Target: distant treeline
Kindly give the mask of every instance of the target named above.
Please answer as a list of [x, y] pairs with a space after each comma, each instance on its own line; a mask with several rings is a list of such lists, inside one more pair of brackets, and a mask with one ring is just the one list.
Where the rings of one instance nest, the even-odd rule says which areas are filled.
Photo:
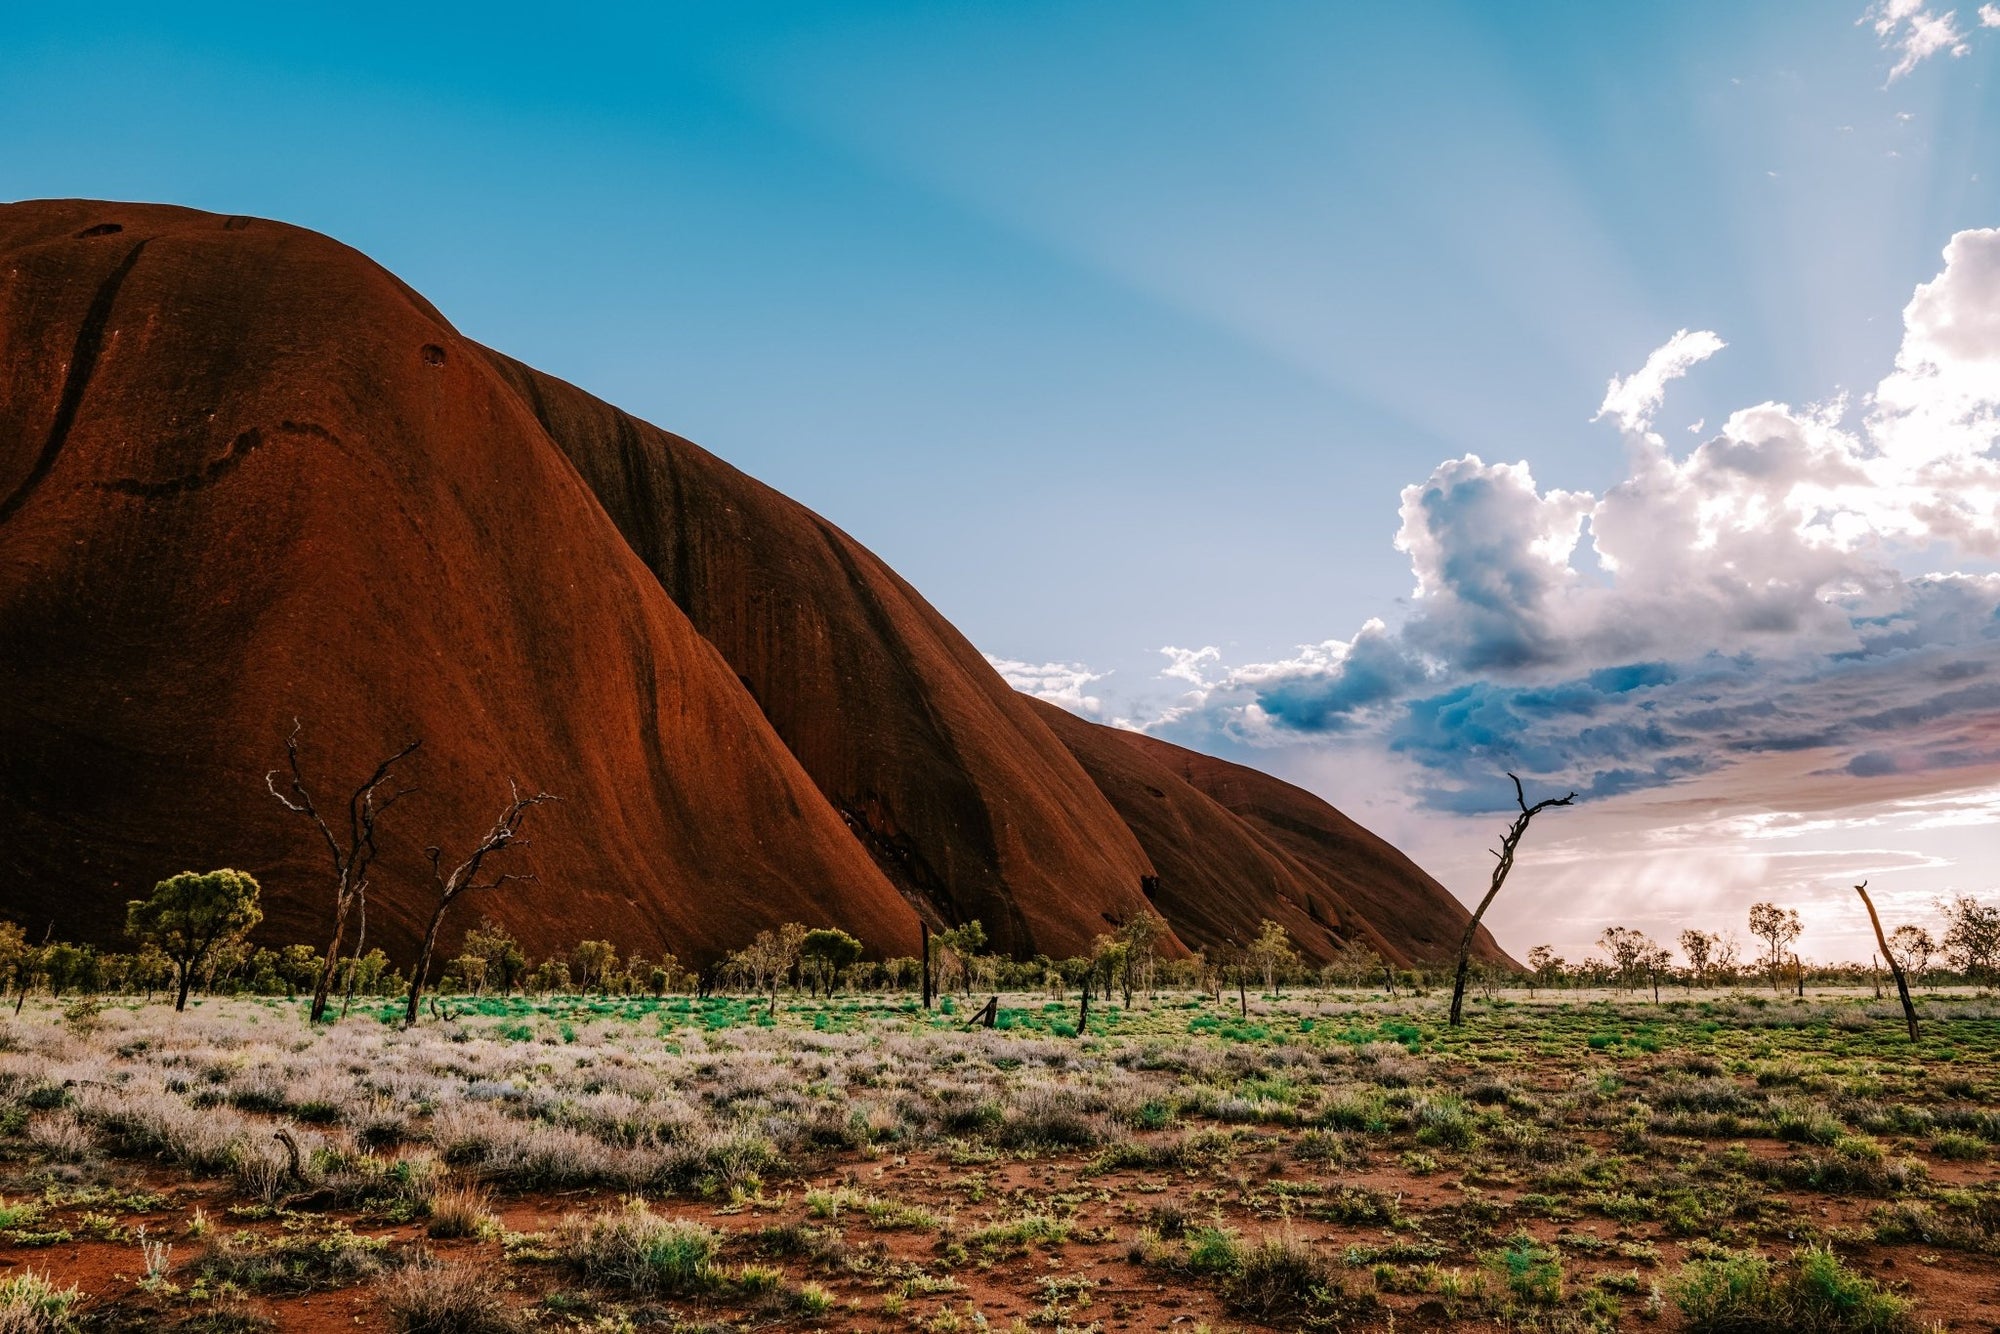
[[[261, 918], [255, 881], [240, 872], [218, 871], [163, 880], [152, 898], [130, 904], [128, 952], [52, 939], [34, 943], [21, 924], [0, 919], [0, 980], [19, 1007], [27, 995], [183, 993], [295, 996], [313, 991], [324, 962], [316, 944], [255, 945], [247, 937]], [[653, 958], [606, 940], [582, 940], [569, 948], [532, 959], [513, 935], [489, 918], [480, 921], [426, 984], [456, 995], [531, 994], [663, 995], [674, 992], [912, 991], [924, 986], [924, 960], [914, 956], [866, 960], [862, 942], [842, 930], [791, 923], [758, 933], [745, 947], [705, 970], [687, 969], [672, 953]], [[1178, 958], [1162, 957], [1167, 923], [1149, 914], [1098, 937], [1087, 956], [1017, 960], [988, 953], [979, 921], [929, 935], [930, 987], [937, 993], [1045, 991], [1055, 997], [1088, 989], [1108, 998], [1175, 990], [1281, 992], [1286, 985], [1424, 993], [1450, 977], [1449, 962], [1418, 969], [1392, 967], [1368, 947], [1350, 942], [1319, 968], [1304, 960], [1281, 925], [1267, 920], [1252, 941]], [[1608, 927], [1596, 943], [1601, 954], [1570, 963], [1545, 945], [1530, 950], [1523, 970], [1475, 964], [1480, 987], [1648, 989], [1881, 985], [1881, 963], [1806, 961], [1788, 948], [1803, 928], [1798, 913], [1760, 902], [1749, 916], [1762, 953], [1748, 960], [1733, 936], [1690, 929], [1679, 933], [1680, 956], [1634, 928]], [[2000, 909], [1962, 895], [1938, 904], [1943, 919], [1937, 928], [1905, 923], [1889, 937], [1898, 962], [1915, 985], [1993, 985], [2000, 971]], [[378, 947], [340, 958], [331, 993], [344, 1003], [408, 993], [411, 979]]]

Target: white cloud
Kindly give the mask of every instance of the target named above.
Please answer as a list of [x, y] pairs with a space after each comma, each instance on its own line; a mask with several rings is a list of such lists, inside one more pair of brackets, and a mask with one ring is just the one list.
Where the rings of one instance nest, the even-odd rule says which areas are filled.
[[[1918, 64], [1944, 51], [1957, 58], [1966, 54], [1969, 47], [1956, 25], [1956, 11], [1936, 13], [1924, 8], [1924, 0], [1882, 0], [1864, 12], [1861, 22], [1872, 22], [1873, 28], [1885, 48], [1899, 56], [1886, 81], [1891, 84], [1913, 71]], [[1995, 7], [1989, 4], [1981, 8], [1980, 19], [1983, 26], [2000, 26], [2000, 11], [1990, 21], [1986, 14]]]
[[1167, 645], [1157, 651], [1169, 659], [1169, 665], [1159, 673], [1163, 678], [1183, 680], [1198, 689], [1206, 689], [1210, 684], [1206, 677], [1206, 666], [1219, 662], [1222, 654], [1216, 646], [1205, 646], [1199, 649], [1185, 649]]
[[1109, 673], [1095, 673], [1080, 664], [1066, 663], [1034, 663], [1002, 658], [987, 652], [986, 659], [1011, 688], [1053, 703], [1083, 716], [1095, 716], [1102, 708], [1102, 700], [1084, 692], [1087, 686], [1106, 677]]
[[1981, 5], [1978, 11], [1978, 16], [1982, 27], [2000, 27], [2000, 5], [1989, 3]]
[[1627, 432], [1646, 430], [1662, 403], [1666, 384], [1686, 374], [1693, 367], [1727, 346], [1714, 332], [1682, 330], [1650, 354], [1642, 369], [1623, 379], [1611, 379], [1603, 402], [1592, 421], [1611, 417]]
[[1371, 620], [1351, 640], [1326, 639], [1282, 660], [1225, 668], [1216, 649], [1170, 650], [1168, 674], [1195, 687], [1155, 728], [1194, 734], [1208, 729], [1256, 743], [1359, 730], [1434, 776], [1424, 794], [1432, 803], [1468, 802], [1482, 772], [1511, 766], [1612, 792], [1667, 783], [1749, 755], [1825, 750], [1824, 766], [1863, 780], [2000, 765], [2000, 577], [1952, 573], [1910, 578], [1900, 568], [1922, 551], [1994, 556], [2000, 552], [2000, 229], [1954, 235], [1938, 276], [1914, 289], [1896, 362], [1857, 414], [1844, 397], [1800, 408], [1769, 401], [1735, 411], [1698, 447], [1679, 453], [1649, 429], [1667, 383], [1723, 345], [1712, 333], [1682, 331], [1611, 388], [1601, 412], [1623, 427], [1630, 452], [1627, 477], [1600, 495], [1539, 487], [1527, 464], [1451, 459], [1403, 493], [1398, 543], [1417, 581], [1409, 615], [1398, 627]]

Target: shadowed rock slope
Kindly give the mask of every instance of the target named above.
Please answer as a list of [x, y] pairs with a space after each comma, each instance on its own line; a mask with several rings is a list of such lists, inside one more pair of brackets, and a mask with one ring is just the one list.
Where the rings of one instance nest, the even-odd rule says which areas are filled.
[[[113, 941], [128, 898], [185, 866], [240, 865], [265, 883], [269, 939], [317, 939], [325, 928], [323, 849], [262, 787], [295, 717], [303, 724], [306, 765], [326, 806], [410, 737], [425, 745], [399, 772], [420, 789], [390, 813], [370, 904], [369, 939], [405, 957], [429, 907], [424, 845], [463, 848], [490, 822], [511, 776], [565, 798], [536, 812], [522, 864], [542, 882], [461, 907], [461, 928], [483, 909], [542, 951], [592, 935], [702, 963], [783, 919], [844, 925], [880, 951], [912, 951], [920, 914], [938, 925], [978, 918], [1007, 951], [1068, 955], [1153, 901], [1188, 944], [1218, 942], [1274, 916], [1316, 957], [1351, 935], [1398, 959], [1426, 956], [1460, 907], [1397, 853], [1305, 794], [1246, 770], [1057, 716], [1007, 688], [972, 646], [891, 569], [824, 520], [689, 443], [459, 336], [422, 298], [358, 253], [304, 229], [161, 206], [52, 201], [0, 206], [0, 885], [0, 913], [67, 936]], [[1174, 793], [1172, 818], [1155, 819], [1132, 797], [1133, 784]], [[1215, 784], [1156, 775], [1199, 765]]]
[[1139, 885], [1151, 868], [1140, 846], [1076, 761], [962, 635], [880, 560], [826, 520], [679, 437], [637, 420], [563, 382], [496, 355], [493, 359], [587, 480], [622, 533], [699, 631], [722, 652], [792, 752], [892, 878], [940, 924], [980, 919], [997, 949], [1062, 957], [1086, 950], [1094, 936], [1145, 908]]
[[[1155, 905], [1188, 944], [1216, 948], [1253, 939], [1265, 917], [1281, 923], [1309, 957], [1324, 959], [1346, 941], [1359, 942], [1401, 966], [1453, 958], [1470, 914], [1453, 896], [1400, 852], [1313, 795], [1266, 774], [1133, 732], [1089, 722], [1037, 699], [1037, 712], [1077, 757], [1132, 830], [1158, 871]], [[1484, 926], [1475, 937], [1475, 957], [1513, 965]]]

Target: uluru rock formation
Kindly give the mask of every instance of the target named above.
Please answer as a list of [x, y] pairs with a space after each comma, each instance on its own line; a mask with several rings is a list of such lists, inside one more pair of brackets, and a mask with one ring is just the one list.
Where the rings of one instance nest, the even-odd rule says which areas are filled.
[[398, 773], [418, 788], [385, 821], [368, 937], [405, 959], [428, 906], [424, 845], [465, 846], [493, 816], [511, 776], [564, 797], [537, 813], [529, 865], [541, 882], [479, 904], [540, 951], [593, 935], [702, 963], [782, 920], [840, 924], [881, 952], [913, 952], [919, 924], [981, 920], [1002, 950], [1065, 956], [1151, 904], [1176, 930], [1170, 949], [1222, 943], [1272, 916], [1316, 959], [1354, 938], [1401, 962], [1452, 948], [1465, 910], [1405, 858], [1306, 793], [1240, 767], [1070, 718], [1010, 691], [965, 639], [893, 571], [828, 522], [693, 445], [468, 340], [396, 278], [346, 246], [297, 227], [163, 206], [46, 201], [0, 206], [0, 877], [0, 914], [74, 938], [115, 941], [126, 899], [185, 866], [238, 865], [264, 883], [268, 939], [320, 940], [328, 917], [324, 849], [263, 790], [296, 718], [308, 776], [332, 802], [410, 738], [425, 745]]
[[[1132, 830], [1158, 872], [1154, 906], [1188, 944], [1217, 948], [1250, 941], [1265, 918], [1278, 921], [1309, 956], [1324, 959], [1348, 940], [1365, 945], [1394, 964], [1412, 965], [1454, 957], [1469, 915], [1461, 904], [1407, 857], [1312, 794], [1264, 773], [1134, 732], [1093, 723], [1036, 699], [1043, 720], [1068, 746]], [[1474, 938], [1475, 957], [1502, 964], [1512, 963], [1483, 925]]]

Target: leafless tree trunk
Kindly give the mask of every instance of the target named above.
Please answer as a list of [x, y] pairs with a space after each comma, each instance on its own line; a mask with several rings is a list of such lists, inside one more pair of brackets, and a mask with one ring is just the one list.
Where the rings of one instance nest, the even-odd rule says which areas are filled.
[[927, 922], [920, 919], [921, 966], [921, 996], [923, 1008], [928, 1011], [933, 1007], [934, 993], [931, 966], [931, 933]]
[[485, 859], [513, 847], [524, 847], [529, 844], [519, 833], [531, 808], [559, 798], [543, 791], [524, 797], [510, 779], [510, 801], [468, 857], [447, 873], [441, 868], [442, 850], [434, 846], [427, 849], [438, 894], [412, 975], [404, 1027], [412, 1027], [418, 1019], [420, 995], [426, 979], [440, 928], [451, 903], [465, 892], [496, 889], [508, 882], [533, 882], [538, 878], [532, 874], [504, 873], [482, 883], [478, 877]]
[[364, 885], [356, 900], [356, 913], [358, 920], [358, 929], [351, 957], [351, 965], [343, 996], [340, 1018], [344, 1020], [347, 1016], [355, 995], [365, 949], [367, 925], [367, 903]]
[[1512, 868], [1518, 846], [1534, 816], [1549, 808], [1572, 805], [1577, 795], [1574, 791], [1561, 798], [1544, 799], [1531, 807], [1526, 803], [1523, 787], [1518, 777], [1508, 773], [1514, 785], [1520, 814], [1516, 817], [1502, 841], [1502, 848], [1494, 854], [1498, 860], [1493, 872], [1489, 889], [1468, 922], [1458, 952], [1454, 987], [1449, 1016], [1450, 1027], [1462, 1025], [1462, 1003], [1468, 974], [1470, 954], [1482, 916], [1496, 896]]
[[1915, 1043], [1919, 1037], [1919, 1020], [1908, 987], [1904, 971], [1890, 947], [1879, 917], [1866, 888], [1867, 884], [1865, 880], [1855, 888], [1867, 910], [1883, 956], [1888, 962], [1897, 987], [1910, 1040]]
[[410, 742], [394, 755], [382, 761], [350, 797], [347, 806], [347, 836], [344, 843], [316, 807], [303, 777], [299, 754], [300, 725], [297, 720], [285, 743], [291, 776], [288, 795], [277, 787], [275, 769], [266, 774], [267, 789], [289, 810], [309, 817], [328, 848], [334, 874], [334, 926], [310, 1008], [310, 1022], [320, 1022], [326, 1011], [348, 917], [358, 901], [365, 897], [369, 869], [377, 854], [376, 829], [379, 817], [415, 788], [397, 789], [378, 804], [375, 790], [393, 778], [392, 767], [420, 747], [421, 739]]

